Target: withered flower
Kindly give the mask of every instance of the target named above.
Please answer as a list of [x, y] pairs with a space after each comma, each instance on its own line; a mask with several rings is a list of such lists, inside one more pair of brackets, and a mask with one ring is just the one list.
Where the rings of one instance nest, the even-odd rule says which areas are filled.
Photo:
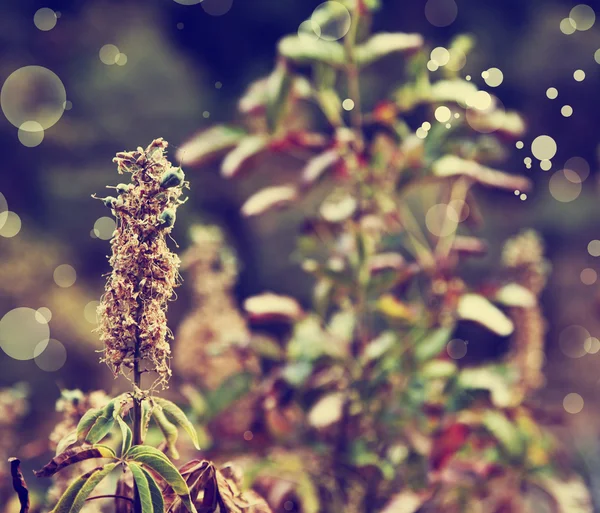
[[117, 197], [104, 198], [105, 204], [111, 208], [118, 221], [116, 231], [111, 241], [112, 255], [109, 261], [112, 268], [98, 311], [100, 339], [104, 344], [104, 359], [115, 375], [132, 370], [156, 372], [158, 376], [155, 386], [161, 384], [164, 388], [171, 374], [169, 362], [171, 333], [166, 324], [167, 303], [172, 296], [179, 279], [179, 258], [167, 246], [166, 238], [171, 232], [175, 219], [176, 210], [184, 201], [179, 200], [183, 188], [188, 186], [181, 169], [172, 166], [165, 156], [167, 142], [160, 138], [153, 141], [145, 150], [140, 147], [135, 151], [118, 153], [113, 160], [118, 165], [118, 172], [131, 174], [131, 183], [116, 186]]

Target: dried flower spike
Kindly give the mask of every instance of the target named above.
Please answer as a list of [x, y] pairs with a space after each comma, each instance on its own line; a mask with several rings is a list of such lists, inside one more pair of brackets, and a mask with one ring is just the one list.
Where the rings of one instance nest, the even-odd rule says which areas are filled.
[[[169, 363], [170, 355], [169, 339], [173, 338], [166, 322], [167, 303], [178, 283], [180, 258], [169, 250], [165, 239], [172, 229], [183, 188], [188, 186], [180, 169], [172, 166], [165, 156], [167, 142], [160, 138], [153, 141], [145, 150], [139, 148], [135, 151], [118, 153], [113, 160], [118, 166], [118, 173], [131, 173], [131, 184], [118, 184], [119, 199], [111, 205], [118, 221], [116, 233], [111, 241], [112, 255], [109, 260], [112, 268], [98, 312], [100, 338], [104, 345], [104, 360], [115, 374], [136, 368], [140, 371], [155, 371], [158, 375], [157, 382], [165, 386], [171, 374]], [[165, 188], [165, 176], [177, 176], [180, 180], [170, 180]]]

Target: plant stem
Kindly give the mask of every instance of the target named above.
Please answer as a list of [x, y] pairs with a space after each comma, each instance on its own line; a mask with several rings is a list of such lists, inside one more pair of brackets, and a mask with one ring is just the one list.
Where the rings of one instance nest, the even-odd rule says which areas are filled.
[[[136, 343], [134, 359], [134, 370], [133, 368], [134, 378], [135, 392], [133, 399], [133, 445], [142, 445], [142, 408], [141, 399], [137, 393], [141, 388], [141, 373], [139, 364], [140, 360], [140, 354], [139, 343], [136, 339]], [[134, 513], [142, 513], [142, 507], [138, 489], [134, 481]]]
[[131, 498], [123, 496], [117, 495], [101, 495], [97, 496], [91, 497], [85, 500], [87, 501], [85, 502], [100, 499], [109, 499], [107, 498], [115, 499], [119, 499], [128, 501], [133, 502]]

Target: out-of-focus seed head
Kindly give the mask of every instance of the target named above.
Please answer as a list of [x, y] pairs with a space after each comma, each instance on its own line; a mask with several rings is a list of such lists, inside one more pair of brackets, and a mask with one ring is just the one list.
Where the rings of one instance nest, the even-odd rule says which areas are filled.
[[[112, 253], [110, 260], [112, 271], [105, 287], [105, 293], [98, 308], [100, 337], [105, 346], [103, 359], [116, 374], [124, 373], [133, 368], [137, 358], [141, 370], [155, 372], [158, 376], [158, 383], [165, 385], [171, 373], [169, 362], [171, 333], [166, 324], [167, 304], [179, 279], [179, 258], [167, 246], [166, 237], [171, 231], [176, 218], [176, 209], [183, 203], [180, 199], [183, 188], [189, 185], [183, 179], [183, 172], [172, 166], [165, 156], [166, 142], [158, 138], [145, 149], [139, 148], [135, 151], [118, 153], [114, 160], [120, 173], [130, 173], [131, 184], [119, 184], [116, 188], [119, 193], [118, 201], [112, 198], [110, 205], [118, 221], [114, 237], [111, 241]], [[162, 187], [163, 177], [172, 175], [181, 176], [179, 182], [166, 188]]]

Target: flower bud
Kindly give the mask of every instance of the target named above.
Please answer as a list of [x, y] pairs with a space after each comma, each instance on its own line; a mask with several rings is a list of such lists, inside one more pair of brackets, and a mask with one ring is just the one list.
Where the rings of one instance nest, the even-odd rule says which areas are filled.
[[176, 168], [172, 168], [164, 173], [161, 179], [160, 186], [163, 188], [170, 188], [180, 186], [183, 182], [185, 178], [185, 175], [181, 167]]
[[160, 214], [159, 218], [161, 222], [164, 226], [162, 227], [168, 228], [173, 226], [175, 222], [176, 218], [176, 213], [175, 209], [166, 209]]

